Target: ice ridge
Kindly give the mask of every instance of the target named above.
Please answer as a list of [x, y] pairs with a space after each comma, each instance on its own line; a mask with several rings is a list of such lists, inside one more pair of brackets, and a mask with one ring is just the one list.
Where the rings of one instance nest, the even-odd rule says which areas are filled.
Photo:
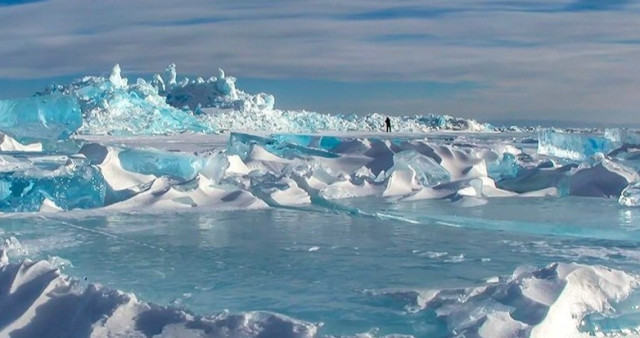
[[221, 209], [252, 208], [306, 204], [328, 205], [327, 200], [355, 197], [383, 197], [403, 200], [448, 199], [462, 206], [482, 205], [492, 197], [575, 196], [617, 198], [622, 205], [633, 206], [639, 201], [637, 183], [640, 179], [636, 171], [622, 160], [600, 154], [585, 162], [575, 161], [563, 163], [509, 144], [426, 139], [420, 136], [414, 138], [348, 137], [286, 134], [258, 135], [234, 132], [229, 135], [227, 149], [197, 154], [148, 148], [134, 148], [76, 140], [23, 144], [7, 135], [3, 135], [0, 145], [0, 212], [45, 211], [83, 209], [104, 207], [120, 209], [143, 208], [177, 208], [205, 206]]
[[[336, 131], [382, 131], [383, 114], [355, 115], [333, 115], [304, 111], [285, 111], [276, 109], [273, 95], [263, 93], [249, 94], [237, 88], [235, 78], [227, 75], [220, 69], [215, 77], [179, 80], [175, 65], [171, 64], [162, 75], [158, 74], [147, 80], [140, 78], [133, 83], [123, 76], [119, 65], [114, 66], [109, 76], [86, 76], [65, 85], [52, 84], [43, 91], [30, 98], [0, 101], [0, 131], [20, 139], [29, 137], [46, 138], [64, 138], [75, 132], [81, 134], [146, 135], [159, 135], [185, 133], [215, 133], [228, 130], [240, 130], [307, 133], [327, 130]], [[395, 131], [463, 130], [474, 131], [496, 131], [493, 126], [475, 121], [441, 115], [391, 117]]]

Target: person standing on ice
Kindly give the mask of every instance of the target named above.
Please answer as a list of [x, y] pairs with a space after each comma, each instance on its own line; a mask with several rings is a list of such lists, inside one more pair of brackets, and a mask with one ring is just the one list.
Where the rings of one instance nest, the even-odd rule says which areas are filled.
[[386, 117], [385, 121], [384, 121], [386, 128], [386, 132], [391, 132], [391, 122], [389, 117]]

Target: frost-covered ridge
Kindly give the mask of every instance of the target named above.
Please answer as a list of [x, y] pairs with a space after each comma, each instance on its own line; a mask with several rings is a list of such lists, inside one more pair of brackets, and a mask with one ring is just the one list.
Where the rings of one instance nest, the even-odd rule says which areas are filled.
[[[202, 133], [213, 133], [233, 129], [260, 131], [309, 133], [326, 130], [337, 131], [378, 131], [383, 129], [384, 116], [379, 114], [363, 115], [333, 115], [302, 111], [285, 111], [274, 108], [275, 100], [273, 96], [265, 93], [249, 94], [237, 88], [235, 78], [228, 76], [219, 68], [216, 78], [179, 79], [176, 72], [176, 66], [172, 64], [163, 73], [146, 80], [140, 78], [132, 82], [122, 76], [120, 66], [116, 65], [108, 77], [87, 76], [65, 85], [52, 85], [32, 98], [0, 101], [0, 130], [19, 139], [41, 136], [63, 138], [72, 133], [133, 135], [137, 134], [160, 135], [189, 132]], [[490, 125], [444, 115], [391, 117], [394, 131], [426, 131], [440, 129], [482, 131], [495, 130]], [[15, 117], [20, 117], [21, 121], [17, 125]], [[25, 129], [26, 123], [32, 124]]]

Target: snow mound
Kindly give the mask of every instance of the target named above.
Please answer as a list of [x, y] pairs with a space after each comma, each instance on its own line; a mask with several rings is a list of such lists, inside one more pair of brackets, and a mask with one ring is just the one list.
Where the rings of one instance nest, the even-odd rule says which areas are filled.
[[4, 134], [0, 148], [0, 212], [58, 211], [106, 207], [117, 209], [167, 209], [200, 207], [204, 206], [217, 209], [260, 208], [309, 204], [328, 205], [326, 200], [356, 197], [382, 197], [396, 200], [447, 199], [462, 207], [473, 207], [485, 204], [493, 197], [576, 196], [616, 198], [625, 206], [635, 206], [637, 183], [640, 179], [635, 169], [626, 165], [628, 161], [602, 155], [593, 156], [586, 162], [557, 163], [540, 154], [535, 157], [522, 153], [525, 149], [493, 143], [479, 144], [425, 138], [421, 136], [400, 138], [332, 136], [293, 134], [275, 134], [264, 136], [235, 132], [230, 134], [227, 148], [196, 153], [112, 145], [108, 146], [81, 140], [48, 141], [25, 145]]
[[217, 337], [314, 337], [318, 329], [318, 325], [294, 319], [280, 314], [265, 312], [249, 312], [234, 314], [224, 312], [209, 316], [194, 315], [178, 309], [141, 302], [132, 294], [110, 289], [94, 284], [85, 285], [62, 274], [47, 261], [9, 263], [4, 251], [0, 250], [0, 332], [0, 336], [25, 337]]
[[[640, 281], [637, 276], [604, 267], [562, 263], [554, 263], [542, 269], [523, 267], [516, 269], [511, 277], [494, 279], [483, 285], [470, 288], [406, 290], [370, 290], [365, 292], [373, 296], [398, 300], [404, 305], [404, 310], [411, 313], [431, 313], [445, 322], [448, 330], [457, 336], [490, 337], [585, 337], [604, 332], [594, 332], [584, 325], [583, 318], [596, 312], [608, 318], [615, 318], [616, 312], [615, 305], [630, 295], [638, 286]], [[627, 328], [636, 334], [640, 334], [636, 328]], [[621, 334], [622, 330], [606, 334]]]

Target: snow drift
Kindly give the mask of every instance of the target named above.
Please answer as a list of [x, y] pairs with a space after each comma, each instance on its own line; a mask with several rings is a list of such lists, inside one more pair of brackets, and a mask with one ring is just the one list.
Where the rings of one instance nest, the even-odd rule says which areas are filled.
[[576, 264], [554, 263], [543, 269], [520, 267], [508, 278], [497, 277], [480, 286], [465, 288], [401, 290], [364, 290], [371, 296], [386, 299], [398, 300], [406, 312], [437, 316], [445, 322], [450, 332], [457, 336], [490, 337], [585, 337], [597, 334], [610, 336], [640, 333], [636, 328], [621, 328], [613, 329], [583, 326], [585, 317], [597, 313], [609, 318], [614, 317], [616, 312], [614, 305], [626, 298], [638, 287], [639, 281], [637, 277], [618, 270], [614, 270], [600, 266], [589, 266]]
[[0, 250], [0, 332], [0, 336], [17, 337], [204, 337], [314, 337], [317, 330], [317, 325], [293, 319], [283, 315], [266, 312], [250, 312], [234, 314], [224, 312], [210, 316], [194, 315], [179, 309], [151, 304], [139, 301], [135, 295], [107, 288], [94, 284], [83, 285], [80, 281], [72, 279], [62, 274], [46, 261], [33, 262], [26, 260], [21, 263], [9, 263], [5, 252]]

